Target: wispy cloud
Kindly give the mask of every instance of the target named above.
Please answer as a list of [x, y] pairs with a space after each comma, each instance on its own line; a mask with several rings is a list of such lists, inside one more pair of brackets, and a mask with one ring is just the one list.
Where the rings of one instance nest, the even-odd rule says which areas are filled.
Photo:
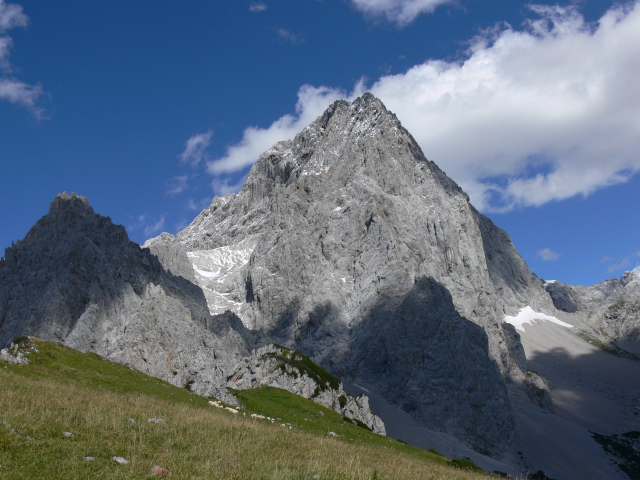
[[606, 270], [610, 273], [617, 271], [626, 270], [631, 269], [634, 264], [635, 264], [634, 272], [638, 273], [640, 276], [640, 265], [638, 265], [638, 261], [634, 261], [635, 256], [640, 256], [640, 252], [636, 253], [622, 255], [616, 258], [613, 258], [609, 256], [605, 256], [601, 261], [604, 263], [609, 264]]
[[607, 270], [609, 273], [615, 272], [613, 271], [621, 270], [625, 269], [631, 265], [631, 261], [630, 257], [623, 257], [619, 262], [609, 265], [609, 266]]
[[[380, 77], [369, 89], [393, 111], [421, 145], [427, 157], [434, 160], [466, 190], [475, 206], [486, 212], [507, 211], [520, 206], [535, 206], [580, 195], [588, 195], [599, 189], [625, 182], [640, 169], [639, 137], [640, 79], [640, 1], [626, 7], [613, 7], [596, 23], [587, 23], [575, 7], [532, 6], [530, 19], [519, 30], [501, 24], [470, 39], [465, 58], [458, 61], [430, 60], [401, 74]], [[365, 89], [360, 82], [351, 94], [329, 87], [304, 86], [299, 90], [295, 114], [282, 116], [266, 128], [248, 127], [238, 145], [228, 146], [226, 156], [208, 162], [208, 170], [214, 174], [239, 170], [254, 163], [260, 154], [277, 141], [289, 138], [312, 121], [337, 97], [352, 99]]]
[[152, 219], [147, 213], [138, 215], [127, 227], [127, 231], [131, 232], [139, 230], [143, 232], [144, 235], [147, 239], [156, 234], [161, 232], [164, 226], [166, 215], [162, 215], [160, 218]]
[[212, 187], [215, 195], [222, 196], [226, 195], [233, 192], [239, 192], [243, 186], [246, 181], [248, 175], [246, 174], [238, 179], [232, 180], [234, 179], [228, 178], [227, 179], [215, 178], [212, 182]]
[[190, 224], [191, 220], [187, 220], [189, 219], [182, 217], [175, 225], [175, 231], [178, 232], [179, 232], [185, 228]]
[[164, 226], [165, 222], [165, 216], [163, 216], [155, 222], [146, 226], [145, 225], [144, 232], [145, 236], [148, 237], [161, 232]]
[[288, 42], [292, 44], [296, 44], [303, 41], [304, 39], [303, 35], [291, 32], [291, 31], [283, 28], [279, 28], [275, 31], [281, 39]]
[[12, 44], [11, 38], [7, 37], [0, 37], [0, 69], [6, 71], [10, 71], [11, 67], [8, 59], [10, 52], [9, 50]]
[[362, 12], [369, 17], [374, 19], [384, 17], [389, 21], [403, 27], [411, 23], [420, 15], [424, 13], [431, 13], [440, 5], [447, 3], [452, 3], [453, 0], [351, 0], [354, 7]]
[[255, 2], [250, 5], [249, 10], [252, 12], [260, 12], [264, 11], [268, 8], [266, 4], [259, 2]]
[[4, 0], [0, 0], [0, 33], [4, 33], [6, 31], [16, 27], [25, 27], [28, 23], [28, 17], [23, 13], [22, 6], [15, 4], [7, 4]]
[[201, 161], [208, 158], [208, 157], [205, 151], [210, 144], [213, 133], [210, 129], [208, 132], [192, 135], [185, 144], [185, 149], [180, 156], [180, 160], [182, 163], [186, 163], [190, 165], [194, 168], [198, 166]]
[[200, 212], [201, 211], [205, 208], [208, 207], [211, 202], [211, 197], [204, 197], [197, 201], [193, 199], [189, 199], [187, 203], [186, 207], [188, 210]]
[[40, 99], [44, 94], [42, 87], [38, 85], [30, 85], [11, 78], [0, 78], [0, 99], [8, 101], [11, 103], [25, 107], [30, 111], [39, 119], [45, 119], [44, 110], [38, 103]]
[[548, 248], [547, 248], [540, 250], [536, 253], [536, 257], [539, 258], [544, 261], [553, 261], [557, 260], [560, 256], [561, 255]]
[[0, 100], [4, 100], [16, 105], [24, 107], [40, 120], [44, 118], [44, 110], [38, 103], [40, 99], [44, 94], [42, 87], [38, 85], [30, 85], [11, 76], [13, 69], [9, 60], [10, 50], [13, 43], [11, 37], [4, 35], [8, 30], [18, 27], [25, 27], [28, 23], [28, 17], [24, 14], [21, 6], [16, 4], [7, 4], [4, 0], [0, 0], [0, 44], [0, 70], [3, 74], [0, 78]]
[[178, 195], [187, 189], [188, 185], [188, 175], [178, 176], [174, 177], [167, 182], [167, 193], [172, 196]]

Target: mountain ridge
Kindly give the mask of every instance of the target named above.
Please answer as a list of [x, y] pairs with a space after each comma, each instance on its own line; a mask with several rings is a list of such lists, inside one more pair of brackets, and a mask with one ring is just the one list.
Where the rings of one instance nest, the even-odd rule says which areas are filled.
[[[581, 326], [583, 312], [603, 313], [627, 297], [614, 294], [601, 309], [591, 290], [545, 282], [532, 273], [506, 233], [472, 206], [467, 195], [436, 164], [427, 159], [411, 135], [374, 95], [366, 94], [352, 102], [339, 100], [291, 140], [279, 142], [259, 157], [240, 192], [214, 198], [186, 229], [174, 236], [164, 233], [140, 247], [129, 240], [125, 229], [94, 212], [86, 198], [73, 194], [56, 195], [49, 211], [20, 242], [8, 248], [0, 265], [0, 347], [21, 334], [39, 335], [85, 351], [89, 350], [193, 391], [233, 402], [226, 389], [242, 364], [250, 370], [257, 365], [254, 351], [275, 343], [304, 354], [350, 384], [375, 393], [381, 400], [409, 415], [420, 428], [449, 435], [487, 456], [509, 458], [513, 469], [528, 462], [511, 451], [523, 442], [524, 412], [532, 411], [538, 419], [553, 416], [554, 406], [547, 381], [531, 369], [520, 334], [504, 319], [525, 309]], [[615, 318], [627, 326], [637, 320], [635, 309]], [[612, 288], [635, 286], [636, 277], [631, 273]], [[526, 348], [538, 348], [527, 332]]]

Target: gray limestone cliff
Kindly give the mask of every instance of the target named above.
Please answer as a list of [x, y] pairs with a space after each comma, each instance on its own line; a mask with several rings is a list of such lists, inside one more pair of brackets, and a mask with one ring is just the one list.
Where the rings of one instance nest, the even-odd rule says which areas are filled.
[[163, 233], [157, 237], [147, 240], [142, 248], [148, 248], [152, 254], [156, 256], [165, 269], [170, 273], [174, 275], [182, 277], [195, 284], [195, 277], [192, 264], [189, 259], [186, 251], [173, 235], [167, 233]]
[[24, 239], [6, 250], [5, 256], [0, 262], [0, 347], [8, 346], [15, 337], [29, 335], [60, 342], [75, 349], [93, 352], [179, 386], [189, 383], [197, 393], [218, 396], [230, 401], [224, 390], [225, 371], [248, 353], [240, 333], [236, 332], [225, 319], [210, 316], [202, 290], [184, 278], [165, 271], [156, 257], [129, 240], [124, 227], [113, 224], [109, 218], [96, 214], [84, 197], [63, 193], [55, 197], [48, 213], [37, 222]]
[[201, 275], [195, 281], [212, 292], [222, 291], [223, 295], [206, 295], [211, 312], [229, 307], [256, 336], [256, 346], [275, 342], [303, 352], [333, 373], [378, 392], [431, 428], [451, 432], [481, 451], [499, 452], [509, 444], [513, 426], [506, 386], [526, 383], [526, 370], [516, 359], [502, 326], [504, 315], [514, 315], [525, 306], [552, 313], [555, 309], [541, 282], [527, 267], [506, 233], [474, 209], [465, 193], [432, 162], [427, 159], [413, 138], [375, 96], [367, 93], [353, 102], [337, 101], [292, 140], [277, 143], [259, 158], [240, 193], [216, 198], [177, 238]]
[[363, 394], [355, 398], [345, 391], [340, 380], [327, 372], [324, 368], [313, 363], [310, 359], [299, 352], [295, 352], [276, 345], [269, 345], [259, 349], [238, 363], [228, 377], [227, 387], [240, 390], [250, 389], [262, 386], [269, 386], [283, 389], [314, 401], [343, 415], [362, 424], [376, 433], [385, 435], [384, 422], [370, 410], [368, 398]]

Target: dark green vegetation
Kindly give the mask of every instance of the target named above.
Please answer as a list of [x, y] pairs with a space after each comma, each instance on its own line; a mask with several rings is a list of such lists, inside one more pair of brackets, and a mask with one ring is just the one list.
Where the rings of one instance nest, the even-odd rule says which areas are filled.
[[341, 383], [339, 379], [329, 373], [326, 369], [310, 360], [307, 356], [298, 351], [292, 351], [283, 347], [276, 345], [279, 349], [279, 353], [268, 353], [262, 358], [267, 358], [272, 357], [279, 361], [284, 373], [287, 365], [295, 369], [303, 375], [305, 374], [314, 380], [319, 385], [312, 396], [312, 398], [318, 396], [321, 392], [330, 389], [338, 390]]
[[610, 306], [608, 309], [611, 313], [618, 314], [635, 314], [640, 313], [640, 302], [630, 302], [620, 301]]
[[468, 459], [464, 459], [460, 458], [462, 459], [457, 459], [451, 460], [451, 464], [457, 468], [464, 470], [476, 472], [483, 473], [483, 470], [477, 466], [471, 461]]
[[[361, 428], [363, 428], [367, 430], [372, 431], [368, 426], [359, 420], [357, 419], [352, 419], [345, 416], [341, 417], [345, 422], [354, 424]], [[401, 440], [397, 440], [402, 443], [406, 443]]]
[[[39, 350], [27, 353], [31, 360], [28, 365], [15, 365], [0, 361], [0, 479], [98, 478], [121, 479], [148, 478], [152, 466], [159, 465], [171, 470], [173, 479], [223, 478], [228, 479], [312, 479], [316, 474], [322, 479], [456, 479], [487, 478], [483, 474], [457, 469], [445, 458], [376, 434], [344, 421], [340, 415], [308, 400], [274, 388], [237, 392], [247, 408], [236, 414], [214, 407], [203, 397], [90, 354], [84, 354], [53, 343], [34, 340]], [[279, 419], [273, 422], [251, 418], [253, 412]], [[130, 462], [122, 466], [111, 459], [115, 456], [123, 457]], [[158, 424], [147, 419], [162, 419]]]
[[630, 431], [622, 434], [606, 435], [591, 432], [594, 439], [602, 446], [605, 451], [617, 459], [618, 467], [628, 475], [630, 479], [635, 480], [640, 479], [640, 432], [636, 431]]
[[[325, 434], [332, 432], [350, 442], [358, 441], [401, 449], [405, 448], [409, 451], [423, 452], [423, 451], [384, 436], [375, 434], [363, 423], [340, 415], [335, 412], [312, 401], [283, 390], [271, 387], [263, 387], [251, 390], [238, 390], [232, 392], [242, 404], [246, 406], [247, 412], [262, 414], [276, 418], [278, 423], [291, 424], [294, 428], [301, 429], [315, 433]], [[424, 452], [431, 458], [431, 454]]]

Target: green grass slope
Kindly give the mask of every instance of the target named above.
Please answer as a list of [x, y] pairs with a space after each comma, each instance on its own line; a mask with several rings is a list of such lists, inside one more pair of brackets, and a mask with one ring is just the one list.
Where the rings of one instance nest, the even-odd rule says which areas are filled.
[[[343, 420], [340, 415], [313, 402], [278, 389], [266, 388], [235, 393], [246, 407], [236, 414], [210, 405], [207, 399], [91, 354], [84, 354], [54, 343], [34, 339], [39, 351], [30, 353], [29, 365], [15, 365], [0, 361], [0, 478], [5, 479], [137, 479], [152, 478], [151, 469], [157, 465], [170, 470], [172, 479], [470, 479], [488, 478], [483, 474], [455, 468], [448, 459], [373, 433]], [[252, 418], [251, 413], [272, 417], [274, 421]], [[121, 466], [112, 457], [124, 457], [130, 462]], [[161, 423], [148, 422], [150, 418], [161, 419]]]

